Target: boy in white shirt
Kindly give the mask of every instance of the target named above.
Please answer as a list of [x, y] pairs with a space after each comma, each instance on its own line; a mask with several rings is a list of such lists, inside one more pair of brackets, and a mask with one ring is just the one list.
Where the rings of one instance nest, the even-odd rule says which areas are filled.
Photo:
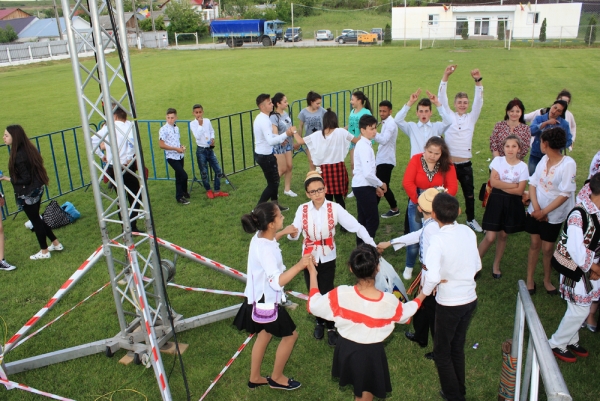
[[477, 305], [476, 285], [474, 277], [481, 268], [481, 260], [478, 252], [476, 235], [467, 226], [456, 223], [459, 212], [459, 201], [449, 194], [443, 193], [435, 197], [432, 204], [432, 216], [439, 223], [440, 231], [432, 237], [425, 258], [427, 273], [423, 287], [423, 294], [430, 296], [437, 288], [434, 346], [435, 361], [442, 389], [441, 393], [446, 399], [464, 401], [466, 393], [465, 380], [465, 365], [464, 348], [467, 330], [473, 313]]
[[[354, 166], [352, 182], [352, 189], [356, 198], [357, 208], [357, 221], [366, 228], [371, 238], [374, 238], [379, 224], [378, 202], [377, 201], [378, 197], [382, 197], [387, 190], [387, 185], [376, 176], [376, 172], [375, 157], [371, 141], [377, 135], [377, 122], [376, 118], [370, 115], [364, 115], [359, 121], [359, 127], [361, 134], [361, 138], [357, 143], [354, 152]], [[361, 239], [357, 237], [357, 245], [364, 243]]]
[[168, 108], [166, 114], [166, 124], [161, 127], [159, 131], [159, 147], [165, 151], [165, 156], [169, 165], [175, 170], [175, 176], [176, 192], [175, 197], [178, 203], [188, 206], [190, 195], [187, 188], [188, 180], [188, 175], [184, 168], [184, 159], [186, 147], [181, 144], [179, 128], [176, 126], [177, 112], [174, 108]]
[[481, 112], [483, 104], [483, 93], [482, 78], [479, 69], [471, 70], [471, 75], [475, 82], [475, 93], [471, 113], [467, 112], [469, 105], [468, 95], [464, 92], [460, 92], [455, 95], [454, 106], [456, 112], [452, 112], [448, 104], [447, 87], [448, 78], [456, 69], [457, 65], [450, 65], [445, 70], [438, 92], [438, 96], [451, 123], [445, 134], [445, 139], [451, 154], [452, 161], [455, 166], [458, 180], [465, 198], [467, 225], [476, 232], [483, 232], [482, 228], [475, 219], [474, 179], [471, 160], [472, 156], [472, 142], [475, 126]]
[[[396, 164], [396, 144], [398, 133], [398, 129], [392, 116], [392, 105], [390, 101], [384, 100], [379, 105], [379, 114], [381, 121], [381, 133], [378, 133], [374, 139], [379, 144], [376, 159], [376, 176], [384, 182], [387, 186], [387, 190], [384, 195], [386, 200], [390, 206], [390, 210], [380, 216], [383, 218], [390, 218], [399, 215], [397, 203], [393, 193], [390, 189], [391, 174]], [[382, 199], [378, 197], [378, 203]]]
[[[222, 172], [216, 156], [213, 150], [215, 146], [214, 134], [214, 130], [209, 119], [203, 117], [204, 110], [200, 104], [193, 105], [193, 113], [195, 118], [190, 124], [190, 128], [196, 140], [197, 146], [196, 156], [201, 175], [202, 182], [207, 192], [207, 196], [210, 200], [216, 197], [227, 197], [229, 194], [220, 190], [220, 179], [222, 176]], [[214, 175], [214, 194], [211, 188], [208, 173], [208, 167], [209, 163]]]

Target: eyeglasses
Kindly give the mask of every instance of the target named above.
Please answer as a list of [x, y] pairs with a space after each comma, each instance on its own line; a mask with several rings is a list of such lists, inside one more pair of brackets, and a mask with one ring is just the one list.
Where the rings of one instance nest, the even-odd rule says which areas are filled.
[[315, 190], [309, 191], [306, 192], [311, 196], [315, 196], [314, 195], [323, 193], [325, 191], [325, 187], [321, 187], [321, 188]]

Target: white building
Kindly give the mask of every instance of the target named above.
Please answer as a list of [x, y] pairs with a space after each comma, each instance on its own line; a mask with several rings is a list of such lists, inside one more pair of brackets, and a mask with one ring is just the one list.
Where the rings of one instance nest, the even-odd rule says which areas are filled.
[[507, 35], [511, 33], [513, 39], [538, 39], [542, 23], [545, 17], [547, 22], [546, 35], [547, 39], [563, 39], [576, 38], [578, 32], [582, 3], [563, 3], [561, 4], [531, 4], [476, 6], [396, 7], [392, 8], [392, 40], [431, 38], [450, 39], [461, 38], [461, 32], [464, 22], [468, 22], [469, 37], [475, 39], [498, 39], [498, 32], [499, 22], [503, 20]]

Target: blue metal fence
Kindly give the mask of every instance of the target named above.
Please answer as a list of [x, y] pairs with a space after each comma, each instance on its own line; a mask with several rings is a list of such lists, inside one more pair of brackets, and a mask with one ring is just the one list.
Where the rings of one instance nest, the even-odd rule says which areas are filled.
[[[83, 134], [82, 128], [78, 126], [46, 134], [31, 138], [42, 154], [51, 183], [46, 189], [45, 202], [90, 185], [89, 173], [87, 169], [83, 170], [81, 154], [86, 154], [84, 142], [77, 137]], [[253, 129], [253, 120], [260, 110], [255, 109], [210, 119], [216, 134], [216, 150], [223, 172], [228, 176], [256, 166], [253, 151], [254, 134]], [[149, 180], [169, 180], [174, 179], [164, 155], [164, 151], [155, 143], [161, 126], [165, 124], [165, 120], [138, 120], [138, 124]], [[341, 125], [347, 125], [347, 119], [351, 111], [350, 102], [351, 93], [355, 90], [362, 90], [369, 98], [373, 106], [386, 99], [391, 101], [392, 81], [384, 81], [348, 90], [343, 90], [322, 95], [323, 107], [330, 108], [337, 113]], [[195, 157], [196, 143], [189, 126], [190, 120], [180, 120], [176, 123], [180, 130], [182, 142], [187, 148], [187, 170], [191, 172], [191, 181], [199, 181], [200, 175]], [[3, 188], [0, 180], [0, 189], [6, 196], [6, 204], [1, 209], [3, 218], [18, 213], [11, 184]], [[289, 112], [293, 122], [299, 113], [306, 105], [305, 98], [291, 102]], [[0, 145], [0, 154], [5, 147], [7, 156], [3, 161], [3, 169], [8, 175], [7, 162], [10, 149], [5, 145]], [[91, 124], [94, 131], [98, 129], [96, 125]]]

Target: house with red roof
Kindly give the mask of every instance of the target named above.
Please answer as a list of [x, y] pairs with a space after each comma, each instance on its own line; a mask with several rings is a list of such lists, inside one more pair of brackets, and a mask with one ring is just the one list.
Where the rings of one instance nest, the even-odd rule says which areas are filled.
[[5, 9], [0, 9], [0, 21], [14, 19], [31, 17], [32, 15], [18, 8], [3, 8]]

